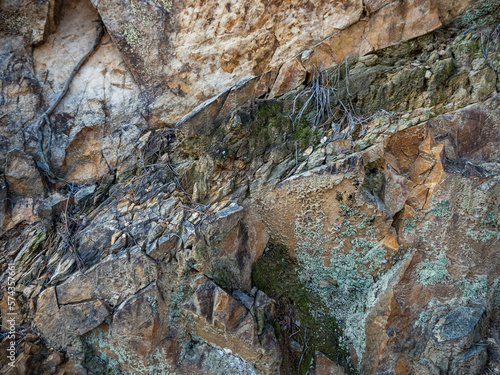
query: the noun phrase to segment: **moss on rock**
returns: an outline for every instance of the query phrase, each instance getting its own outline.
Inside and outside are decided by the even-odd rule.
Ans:
[[[289,256],[286,248],[280,245],[270,244],[261,258],[256,262],[252,276],[255,286],[277,301],[277,313],[275,319],[271,322],[281,346],[283,355],[283,368],[292,373],[304,374],[308,372],[316,351],[320,351],[330,358],[334,359],[345,368],[348,374],[356,373],[351,363],[348,352],[342,343],[342,333],[338,326],[335,318],[327,314],[319,316],[316,311],[327,309],[323,302],[307,289],[300,279],[297,260]],[[294,351],[292,346],[298,344],[302,346],[303,351]],[[305,351],[305,344],[309,347]]]

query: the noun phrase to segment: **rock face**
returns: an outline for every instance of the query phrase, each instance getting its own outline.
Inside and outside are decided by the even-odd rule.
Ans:
[[[127,1],[95,0],[29,2],[16,0],[0,5],[0,104],[0,281],[1,347],[4,354],[15,339],[15,359],[0,355],[2,374],[477,374],[500,372],[500,278],[498,245],[500,241],[500,87],[499,2],[405,0],[285,1]],[[92,46],[101,21],[107,32],[69,82],[72,70]]]

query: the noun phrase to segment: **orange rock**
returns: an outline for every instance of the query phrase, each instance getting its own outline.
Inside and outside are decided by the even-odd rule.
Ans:
[[[334,54],[328,41],[326,41],[319,44],[312,49],[305,51],[300,55],[300,59],[303,65],[308,72],[313,72],[323,67],[328,67],[333,65],[337,62],[334,58]]]
[[[474,0],[449,0],[447,1],[439,1],[437,2],[439,14],[442,22],[444,22],[462,13],[466,9],[477,2]]]
[[[433,156],[432,148],[436,146],[436,145],[433,128],[429,127],[428,126],[426,136],[422,143],[418,146],[419,153],[423,153],[428,155],[429,156]]]
[[[436,162],[430,158],[424,154],[425,155],[419,155],[415,161],[411,164],[409,171],[410,178],[414,184],[420,184],[424,182]]]
[[[419,155],[419,145],[423,142],[427,135],[427,126],[424,124],[416,126],[400,131],[393,135],[386,141],[385,152],[392,154],[396,159],[401,169],[401,173],[406,173]]]
[[[403,31],[405,27],[404,10],[403,6],[401,2],[392,2],[381,9],[369,19],[364,36],[371,47],[376,50],[386,47],[400,40],[403,35]]]
[[[266,72],[259,77],[259,80],[255,88],[254,94],[254,98],[259,98],[268,93],[269,91],[272,87],[274,83],[279,72],[279,70],[277,69],[273,69]]]
[[[405,245],[409,245],[408,241],[413,235],[413,230],[414,224],[412,225],[415,214],[413,209],[410,205],[406,204],[403,209],[399,215],[397,228],[397,232],[400,244]]]
[[[363,55],[372,52],[374,49],[367,40],[365,34],[367,23],[366,21],[360,21],[345,29],[339,32],[324,42],[328,43],[333,54],[335,62],[340,63],[346,56],[353,55]]]
[[[389,260],[399,249],[399,245],[396,231],[394,227],[390,227],[388,232],[381,242],[382,247],[383,247],[386,252],[386,256]]]
[[[405,41],[427,33],[438,28],[442,25],[439,17],[438,6],[438,2],[433,0],[407,0],[403,2],[405,7],[404,11],[405,17],[405,22],[404,31],[402,36]]]
[[[286,93],[304,82],[307,72],[298,58],[294,58],[294,59],[282,65],[279,73],[269,95],[270,99],[279,96],[280,96]]]
[[[417,209],[423,209],[428,197],[429,188],[427,186],[423,185],[416,185],[412,190],[408,198],[407,203],[409,205]]]

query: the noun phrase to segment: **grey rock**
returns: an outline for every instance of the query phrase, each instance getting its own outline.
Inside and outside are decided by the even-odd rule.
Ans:
[[[146,253],[152,258],[158,261],[162,261],[166,259],[169,261],[175,254],[180,246],[181,242],[180,237],[175,233],[170,233],[160,237],[151,244],[150,244],[146,250]]]
[[[234,290],[232,294],[233,298],[234,298],[243,305],[250,311],[254,303],[254,299],[253,297],[248,295],[240,290]]]
[[[451,367],[450,375],[471,375],[475,374],[477,375],[484,374],[484,372],[488,356],[487,351],[487,347],[484,345],[475,345],[463,353],[454,360]]]
[[[92,186],[84,187],[78,191],[75,195],[74,199],[76,204],[85,204],[85,203],[90,196],[96,191],[96,185],[90,185]]]
[[[325,160],[325,153],[323,149],[324,148],[318,148],[317,150],[312,153],[307,161],[307,168],[310,169],[314,168],[323,164]]]
[[[444,317],[438,320],[433,330],[434,337],[437,342],[444,342],[458,340],[467,336],[472,332],[479,322],[485,310],[485,307],[463,307],[454,310]]]
[[[38,216],[42,219],[50,219],[53,214],[60,210],[64,209],[69,198],[59,193],[55,193],[43,201],[41,205],[37,208],[37,212]]]
[[[191,245],[195,242],[196,238],[196,229],[194,225],[190,222],[186,220],[183,223],[182,233],[181,237],[182,241],[184,247]]]

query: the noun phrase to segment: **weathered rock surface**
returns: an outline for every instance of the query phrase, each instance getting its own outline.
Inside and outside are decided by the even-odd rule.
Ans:
[[[0,270],[2,327],[8,327],[10,307],[16,312],[17,350],[14,370],[3,353],[0,357],[1,373],[40,374],[344,374],[477,374],[500,371],[499,303],[500,297],[499,241],[500,149],[498,2],[406,0],[252,2],[142,1],[77,1],[14,2],[1,5],[0,46],[1,89],[0,130]],[[107,31],[97,48],[81,67],[41,131],[44,139],[41,145],[38,124],[43,113],[55,102],[74,66],[92,45],[100,15]],[[38,147],[43,149],[54,175],[44,167]],[[2,354],[10,344],[6,331],[2,331]]]
[[[140,290],[144,288],[156,279],[156,265],[137,248],[132,248],[128,254],[122,254],[118,256],[111,255],[84,273],[77,273],[62,284],[56,287],[58,302],[63,305],[70,304],[99,299],[105,300],[111,306],[115,306],[122,303],[123,300],[135,294]]]

